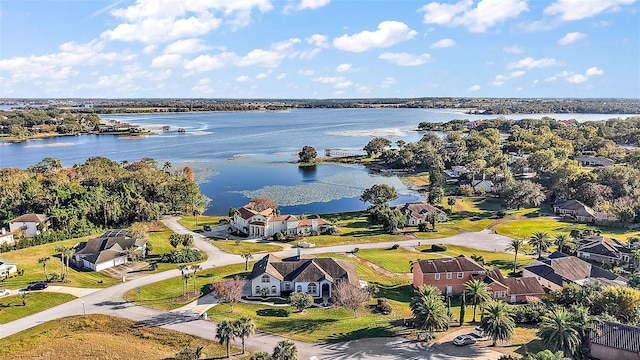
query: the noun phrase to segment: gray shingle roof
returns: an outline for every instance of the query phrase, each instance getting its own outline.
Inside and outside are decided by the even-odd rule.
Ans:
[[[630,352],[635,353],[640,353],[640,328],[638,327],[605,321],[596,325],[596,330],[590,332],[589,339],[591,343],[605,346]]]
[[[332,282],[342,279],[348,281],[354,285],[359,286],[359,280],[353,264],[347,261],[337,260],[329,258],[322,258],[304,259],[293,261],[283,261],[270,254],[264,257],[255,264],[249,277],[250,280],[260,276],[266,273],[282,281],[297,282],[317,282],[326,279]]]

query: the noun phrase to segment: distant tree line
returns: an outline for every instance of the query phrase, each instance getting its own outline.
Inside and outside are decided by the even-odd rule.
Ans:
[[[78,114],[63,110],[53,109],[45,110],[22,110],[0,111],[0,134],[6,134],[18,137],[26,137],[35,133],[56,133],[60,134],[85,133],[94,130],[100,121],[98,115],[92,113],[86,114]]]

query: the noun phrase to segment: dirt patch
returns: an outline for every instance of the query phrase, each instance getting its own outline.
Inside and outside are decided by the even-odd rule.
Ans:
[[[185,294],[175,297],[174,300],[177,303],[185,304],[197,299],[203,294],[199,292],[189,292]]]

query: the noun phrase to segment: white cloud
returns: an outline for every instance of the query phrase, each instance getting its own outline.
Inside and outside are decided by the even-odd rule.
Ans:
[[[287,76],[287,74],[286,73],[282,73],[277,76],[277,80],[282,80],[286,78]]]
[[[345,72],[349,71],[352,67],[352,64],[344,63],[339,65],[338,65],[335,70],[338,72]]]
[[[444,38],[434,43],[429,47],[431,48],[446,48],[451,47],[455,45],[455,41],[449,38]]]
[[[416,66],[424,64],[430,61],[430,54],[415,55],[406,53],[402,53],[384,53],[378,56],[381,59],[386,60],[400,66]]]
[[[383,21],[378,26],[377,31],[364,31],[351,35],[343,35],[333,40],[333,44],[336,49],[353,52],[363,52],[375,48],[386,48],[401,42],[408,41],[417,35],[416,31],[409,28],[405,23],[396,21]]]
[[[488,29],[511,18],[515,18],[523,12],[528,11],[527,0],[480,0],[475,8],[473,6],[473,0],[463,0],[453,4],[433,2],[422,7],[419,11],[424,13],[423,21],[427,24],[437,24],[447,26],[466,26],[470,32],[484,32]]]
[[[344,82],[340,82],[335,85],[336,88],[346,88],[350,87],[354,85],[353,82],[349,81],[342,81]]]
[[[592,67],[587,70],[586,71],[585,73],[587,76],[602,75],[604,74],[604,71],[596,67]]]
[[[521,47],[517,46],[513,45],[515,46],[507,46],[503,47],[503,52],[507,53],[518,54],[523,52],[525,50]]]
[[[559,0],[544,9],[544,13],[548,15],[559,15],[561,20],[568,21],[578,20],[594,16],[605,11],[618,11],[622,5],[634,4],[635,0]]]
[[[238,76],[235,80],[238,82],[246,82],[251,80],[251,78],[249,76],[245,75],[240,75],[242,76]]]
[[[263,79],[267,77],[267,74],[263,73],[259,73],[261,74],[257,74],[254,78],[258,80]]]
[[[208,78],[203,78],[198,81],[197,85],[191,88],[192,92],[198,93],[209,94],[213,92],[213,90],[209,85],[212,81]]]
[[[178,54],[165,54],[157,57],[153,59],[151,63],[151,67],[158,68],[166,68],[175,67],[181,64],[182,60],[182,56]]]
[[[327,48],[329,47],[328,38],[327,36],[319,34],[315,34],[311,36],[306,38],[305,37],[305,41],[310,44],[316,47],[321,48]]]
[[[584,75],[580,74],[575,74],[568,77],[567,76],[567,81],[572,83],[576,83],[577,84],[582,83],[588,80],[588,77]]]
[[[508,64],[508,68],[524,68],[528,69],[537,68],[541,68],[555,66],[559,65],[559,62],[552,58],[548,58],[536,59],[529,57],[527,57],[516,62]]]
[[[243,67],[248,66],[257,65],[267,67],[277,67],[282,59],[286,56],[278,52],[269,50],[255,49],[250,52],[245,56],[239,59],[234,65]]]
[[[527,73],[523,70],[512,71],[509,75],[505,75],[501,74],[497,75],[492,83],[492,84],[496,86],[500,86],[504,84],[507,80],[514,78],[519,77]]]
[[[211,49],[211,47],[206,45],[201,39],[192,38],[190,39],[180,40],[170,44],[164,49],[164,54],[184,54],[195,53]]]
[[[286,40],[274,43],[271,47],[272,49],[279,52],[283,52],[291,50],[294,46],[296,44],[301,42],[301,40],[297,38],[291,38]]]
[[[298,3],[291,3],[285,6],[283,10],[284,14],[289,13],[292,11],[299,11],[307,9],[317,9],[325,6],[329,4],[330,0],[302,0]]]
[[[319,77],[313,79],[314,82],[318,82],[324,84],[333,84],[342,83],[346,81],[347,81],[345,77]]]
[[[148,45],[143,48],[143,53],[147,55],[149,55],[153,53],[157,49],[157,45],[151,44],[153,45]]]
[[[478,84],[474,85],[468,88],[468,91],[473,92],[477,91],[481,89],[480,85],[476,85]]]
[[[300,70],[299,69],[298,74],[306,76],[310,76],[314,75],[315,72],[312,70]]]
[[[188,1],[176,0],[138,0],[129,6],[112,10],[110,14],[122,21],[114,28],[101,33],[102,38],[110,40],[131,41],[139,41],[149,43],[155,43],[164,42],[186,37],[204,35],[226,23],[234,27],[247,26],[251,21],[251,16],[254,10],[264,13],[274,8],[269,0],[216,1],[204,0],[192,0]],[[216,17],[213,13],[219,13],[221,17]]]
[[[214,70],[222,68],[231,60],[237,58],[236,54],[230,53],[224,53],[213,56],[209,55],[201,55],[191,60],[186,61],[184,64],[184,69],[192,71],[197,71],[201,72]]]
[[[396,83],[396,80],[392,77],[388,77],[383,80],[384,81],[380,84],[380,88],[388,88],[390,87]]]
[[[561,45],[568,45],[586,37],[586,34],[579,32],[571,32],[566,34],[563,38],[562,38],[557,42]]]

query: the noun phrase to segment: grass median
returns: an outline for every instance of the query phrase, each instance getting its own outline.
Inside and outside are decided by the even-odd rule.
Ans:
[[[4,324],[45,310],[67,302],[76,299],[76,297],[69,294],[50,292],[28,292],[25,300],[27,306],[23,306],[22,296],[20,294],[8,296],[0,298],[0,324]]]

